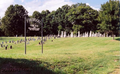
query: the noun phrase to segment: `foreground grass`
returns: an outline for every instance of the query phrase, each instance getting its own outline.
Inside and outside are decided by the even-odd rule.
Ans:
[[[44,45],[44,52],[42,55],[41,50],[41,45],[38,44],[39,41],[30,41],[29,45],[28,43],[27,46],[27,53],[25,56],[24,51],[24,43],[12,44],[13,43],[9,44],[8,42],[8,45],[13,45],[13,49],[3,50],[5,49],[0,47],[0,69],[1,71],[5,71],[6,65],[12,66],[12,68],[15,67],[20,68],[20,72],[27,74],[34,74],[32,73],[41,74],[82,74],[108,74],[112,72],[118,65],[119,67],[119,53],[120,55],[119,47],[120,49],[119,42],[119,38],[115,38],[117,39],[113,41],[111,37],[102,38],[104,37],[91,37],[89,38],[67,38],[53,39],[53,42],[50,41],[52,40],[48,40]],[[17,40],[23,39],[25,38],[19,37],[20,38],[12,37],[1,37],[0,40],[0,44],[2,41]],[[7,69],[7,71],[6,74],[8,71]],[[23,70],[24,68],[24,72]],[[11,72],[10,70],[9,72]]]

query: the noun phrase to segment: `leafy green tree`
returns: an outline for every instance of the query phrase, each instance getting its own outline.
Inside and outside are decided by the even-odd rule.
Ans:
[[[44,11],[42,11],[41,14],[43,22],[43,34],[45,35],[49,34],[50,26],[50,24],[48,20],[47,15],[51,14],[50,13],[50,11],[48,10]]]
[[[66,5],[62,6],[62,7],[57,9],[55,13],[56,21],[58,24],[58,31],[66,31],[68,34],[72,28],[72,26],[71,22],[68,21],[68,16],[66,16],[66,15],[71,8],[69,5]]]
[[[72,33],[76,34],[78,34],[76,33],[80,30],[82,26],[80,25],[73,25],[72,29],[75,31]]]
[[[1,27],[5,34],[5,35],[9,36],[20,35],[24,35],[24,18],[25,10],[23,6],[21,5],[14,5],[16,6],[10,5],[7,9],[5,13],[5,15],[2,19],[2,26]]]
[[[92,9],[90,6],[83,4],[78,4],[78,5],[73,7],[73,8],[65,15],[69,17],[68,20],[73,24],[73,28],[72,28],[75,32],[79,30],[83,33],[84,32],[89,32],[90,30],[94,31],[96,27],[97,18],[98,16],[98,12],[97,11]],[[77,27],[78,25],[79,27],[80,28]]]
[[[36,11],[34,11],[32,15],[32,18],[35,18],[41,20],[42,16],[41,16],[40,12]]]
[[[101,31],[107,33],[105,34],[112,33],[113,38],[114,40],[114,35],[117,31],[118,33],[118,27],[119,29],[118,25],[118,21],[119,11],[119,7],[118,9],[119,5],[119,1],[113,0],[109,0],[109,2],[105,2],[107,3],[101,5],[101,10],[100,10],[98,19],[100,23],[98,24],[99,28]]]
[[[56,13],[57,12],[53,11],[49,14],[48,13],[47,19],[49,28],[48,32],[49,30],[49,34],[57,34],[58,30],[58,24],[57,20]]]
[[[1,28],[2,22],[1,21],[1,17],[0,19],[0,36],[3,36],[4,34]]]

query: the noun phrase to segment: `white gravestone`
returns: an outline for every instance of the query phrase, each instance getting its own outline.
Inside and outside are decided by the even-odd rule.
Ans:
[[[78,37],[80,37],[80,31],[78,31]]]
[[[61,31],[61,37],[63,37],[63,31]]]
[[[73,37],[73,32],[71,32],[71,37]]]
[[[64,33],[64,37],[66,37],[66,30]]]
[[[90,31],[89,37],[92,37],[91,33],[93,32]]]
[[[58,31],[58,36],[60,36],[60,31]]]

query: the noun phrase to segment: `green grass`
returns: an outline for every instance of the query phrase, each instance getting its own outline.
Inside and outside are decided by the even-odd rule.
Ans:
[[[108,74],[112,72],[118,65],[119,67],[119,59],[120,59],[118,55],[120,55],[119,47],[120,49],[119,40],[120,38],[114,38],[117,40],[112,40],[112,38],[110,37],[89,37],[87,38],[65,38],[53,39],[53,42],[50,41],[52,40],[47,40],[44,45],[43,49],[43,55],[41,52],[41,45],[38,44],[39,41],[30,41],[29,45],[28,43],[27,46],[27,53],[25,56],[24,51],[24,43],[12,44],[14,43],[8,43],[8,45],[13,45],[13,49],[12,49],[5,50],[5,48],[1,48],[0,46],[0,70],[3,70],[4,66],[5,65],[9,63],[13,64],[11,65],[18,68],[25,69],[24,72],[24,74]],[[0,39],[0,43],[3,41],[15,40],[25,39],[22,37],[17,37],[19,38],[13,37],[1,37]],[[11,74],[13,73],[10,70]],[[2,74],[1,72],[0,74]]]

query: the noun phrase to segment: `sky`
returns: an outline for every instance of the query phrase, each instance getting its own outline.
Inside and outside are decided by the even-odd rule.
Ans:
[[[85,3],[90,6],[94,9],[96,10],[100,10],[101,4],[103,4],[107,2],[108,1],[110,0],[0,0],[0,16],[1,18],[4,17],[5,12],[10,5],[15,5],[16,4],[21,5],[28,11],[28,15],[33,15],[31,14],[35,11],[37,11],[41,12],[43,10],[47,10],[52,11],[58,9],[59,7],[63,7],[62,6],[67,4],[70,5],[78,3]]]

